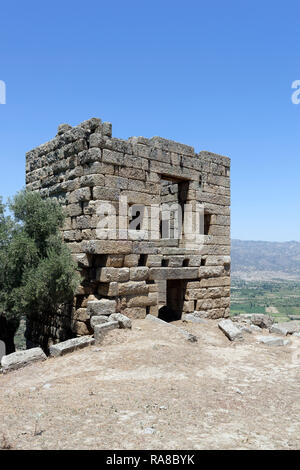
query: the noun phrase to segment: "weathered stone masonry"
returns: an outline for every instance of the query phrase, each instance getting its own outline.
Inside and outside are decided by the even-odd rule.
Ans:
[[[93,118],[73,128],[68,125],[59,126],[58,134],[53,140],[26,153],[26,183],[28,189],[37,190],[44,196],[56,197],[65,208],[67,217],[63,231],[64,238],[78,262],[82,275],[82,282],[72,306],[65,306],[55,317],[34,319],[29,322],[26,336],[32,343],[47,346],[74,336],[91,333],[90,318],[91,312],[87,302],[103,298],[103,305],[115,305],[116,310],[132,318],[144,318],[147,313],[158,315],[160,307],[165,305],[180,318],[183,312],[197,312],[213,319],[229,316],[230,293],[230,158],[202,151],[196,155],[192,147],[157,137],[149,139],[142,137],[132,137],[126,141],[112,137],[110,123]],[[187,204],[194,210],[197,203],[204,204],[204,244],[189,250],[182,241],[173,239],[148,240],[138,239],[132,240],[100,238],[96,229],[98,221],[96,210],[98,201],[110,201],[118,211],[120,195],[127,197],[129,206],[133,204],[141,204],[147,207],[177,200],[181,204]],[[171,232],[176,224],[174,220],[169,223]]]

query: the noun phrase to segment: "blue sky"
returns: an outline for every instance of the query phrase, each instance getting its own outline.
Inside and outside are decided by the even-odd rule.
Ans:
[[[113,123],[113,135],[122,138],[137,135],[151,136],[158,135],[194,146],[196,151],[207,150],[230,156],[232,160],[232,237],[257,240],[300,240],[300,219],[299,214],[300,176],[300,105],[291,104],[292,82],[300,78],[300,30],[299,26],[300,4],[295,1],[180,1],[175,0],[127,1],[38,1],[2,3],[0,19],[0,77],[7,85],[7,103],[0,106],[0,193],[5,198],[12,195],[24,185],[25,152],[54,137],[58,123],[66,122],[75,125],[91,117],[98,117]]]

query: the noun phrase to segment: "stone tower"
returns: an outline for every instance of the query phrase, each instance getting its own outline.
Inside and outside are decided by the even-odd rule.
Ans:
[[[26,188],[57,199],[65,207],[66,217],[63,236],[78,263],[82,276],[82,281],[72,305],[64,305],[55,317],[40,317],[29,321],[26,335],[29,342],[47,347],[53,343],[78,335],[91,333],[90,318],[92,314],[91,301],[97,301],[99,311],[120,311],[132,318],[143,318],[149,313],[160,316],[167,320],[180,319],[183,313],[195,313],[212,319],[229,316],[230,295],[230,158],[203,151],[196,153],[192,147],[158,137],[149,138],[135,137],[123,140],[112,137],[112,124],[93,118],[75,127],[66,124],[59,126],[56,138],[26,153]]]

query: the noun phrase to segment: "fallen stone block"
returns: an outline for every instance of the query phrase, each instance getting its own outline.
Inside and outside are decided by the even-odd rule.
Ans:
[[[218,326],[224,334],[228,337],[230,341],[241,341],[244,339],[241,330],[229,319],[222,319],[218,324]]]
[[[252,315],[253,314],[241,314],[236,317],[238,317],[243,320],[250,320]]]
[[[1,365],[4,373],[11,370],[15,370],[26,366],[32,363],[45,360],[47,359],[47,357],[41,348],[37,347],[38,348],[34,348],[22,351],[18,351],[2,357],[1,361]]]
[[[251,313],[250,315],[246,314],[241,314],[239,315],[231,316],[230,319],[234,322],[248,324],[250,324]]]
[[[50,346],[49,350],[50,356],[55,357],[61,356],[74,351],[94,344],[94,340],[95,339],[90,336],[82,336],[80,337],[74,338],[58,343],[54,345]]]
[[[90,317],[94,316],[95,315],[99,316],[100,315],[110,315],[116,312],[116,302],[115,300],[105,299],[101,299],[99,300],[93,301],[89,301],[87,304],[87,312]]]
[[[197,342],[198,340],[196,336],[176,326],[171,323],[166,322],[163,320],[150,314],[149,313],[146,317],[147,320],[153,321],[158,323],[162,326],[165,326],[173,328],[174,332],[175,330],[183,336],[190,342]]]
[[[200,323],[204,324],[205,322],[207,325],[208,321],[208,320],[205,319],[190,313],[186,314],[185,313],[182,317],[182,320],[185,322]]]
[[[280,326],[286,328],[289,335],[300,332],[300,321],[296,320],[291,320],[293,321],[284,322],[280,323]]]
[[[268,336],[260,336],[259,338],[258,336],[258,341],[261,343],[272,346],[285,346],[289,344],[291,342],[287,339],[279,338],[280,337]]]
[[[251,317],[251,323],[262,328],[270,328],[272,325],[274,321],[274,320],[271,316],[263,314],[253,314]]]
[[[274,324],[269,328],[269,332],[272,333],[279,334],[285,336],[288,334],[288,330],[284,327],[279,324]]]
[[[251,324],[250,327],[253,331],[262,332],[262,328],[259,327],[259,326]]]
[[[239,326],[239,327],[242,333],[245,333],[243,332],[250,334],[252,334],[252,329],[250,327],[242,325]]]
[[[206,319],[208,316],[208,312],[206,311],[200,311],[196,310],[191,314],[198,318]]]
[[[100,344],[102,341],[105,335],[105,334],[114,329],[119,328],[119,322],[117,321],[107,321],[109,322],[98,325],[95,326],[94,333],[95,342],[96,344]]]
[[[100,324],[107,323],[109,321],[109,317],[104,315],[93,315],[90,320],[90,324],[93,330],[95,327],[95,326]]]
[[[120,313],[116,313],[111,315],[110,314],[109,321],[117,321],[119,324],[119,328],[124,329],[131,329],[132,327],[132,323],[130,319],[126,316]]]

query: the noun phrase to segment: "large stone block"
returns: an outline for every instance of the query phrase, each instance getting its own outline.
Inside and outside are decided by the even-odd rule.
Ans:
[[[243,335],[240,329],[229,319],[222,319],[218,324],[219,327],[223,332],[230,340],[231,341],[236,341],[234,340],[242,341],[243,339]]]
[[[130,271],[129,273],[129,268],[119,268],[107,267],[103,267],[98,269],[97,268],[96,279],[103,283],[110,282],[124,282],[129,281]]]
[[[106,263],[106,267],[110,267],[121,268],[123,265],[124,260],[124,256],[122,255],[108,255]]]
[[[289,344],[291,342],[287,339],[281,338],[282,337],[266,336],[259,336],[261,337],[257,337],[258,342],[271,346],[285,346]]]
[[[273,333],[285,336],[288,334],[288,329],[284,327],[281,326],[281,324],[273,324],[269,329],[270,333]]]
[[[111,315],[111,314],[116,312],[116,302],[115,300],[105,299],[101,299],[99,300],[93,301],[89,301],[87,304],[87,312],[90,318],[91,317],[95,315]]]
[[[90,188],[87,187],[85,188],[78,189],[70,193],[68,197],[68,203],[71,204],[72,204],[84,201],[88,201],[91,199],[91,195]]]
[[[91,334],[92,334],[92,330],[90,326],[87,322],[79,321],[72,321],[71,328],[72,332],[78,336],[85,336]]]
[[[105,179],[104,175],[98,174],[89,174],[91,175],[86,175],[81,177],[80,180],[80,186],[83,187],[106,186],[105,185]]]
[[[83,321],[83,322],[87,321],[90,317],[90,316],[88,313],[86,308],[79,308],[74,312],[73,316],[73,320],[76,321]]]
[[[163,267],[159,268],[149,268],[149,280],[154,280],[177,279],[197,279],[199,275],[197,267],[193,268],[186,267],[178,268],[172,268]]]
[[[158,294],[156,293],[150,293],[147,295],[138,295],[127,298],[127,306],[130,307],[142,307],[153,306],[157,304],[158,300]]]
[[[251,323],[262,328],[270,328],[274,322],[274,320],[270,315],[260,314],[253,314],[251,317]]]
[[[284,328],[286,328],[287,332],[289,335],[292,334],[299,332],[300,332],[300,320],[291,320],[293,321],[284,322],[280,323],[280,326]]]
[[[146,318],[146,308],[140,307],[128,307],[123,310],[123,311],[126,316],[132,319],[142,319]]]
[[[85,254],[75,254],[74,256],[79,266],[82,267],[87,268],[91,266],[91,259]]]
[[[126,316],[120,313],[116,313],[111,315],[110,314],[109,321],[117,321],[119,324],[119,328],[126,329],[131,329],[132,327],[132,323],[130,319]]]
[[[95,200],[112,201],[119,201],[120,194],[120,190],[118,189],[110,188],[99,186],[95,186],[93,189],[93,197]]]
[[[97,344],[101,344],[106,334],[110,331],[114,329],[119,328],[119,322],[117,321],[108,321],[108,322],[96,325],[95,325],[94,329],[94,333],[95,343]]]
[[[82,252],[94,254],[130,254],[132,251],[132,242],[128,241],[120,240],[121,241],[113,240],[90,240],[81,242],[81,248]]]
[[[118,283],[119,295],[133,295],[144,294],[148,294],[148,286],[147,286],[145,281],[140,281],[136,282],[134,281],[131,281],[123,283]]]
[[[208,287],[223,287],[230,286],[230,277],[228,276],[224,277],[220,277],[208,278],[204,278],[200,280],[200,286],[201,288]]]
[[[50,346],[49,353],[50,351],[50,356],[57,357],[57,356],[61,356],[74,351],[94,344],[94,340],[95,339],[90,336],[80,336],[82,337],[74,338],[70,339],[54,345]]]
[[[139,259],[139,255],[135,254],[128,254],[130,255],[125,255],[124,260],[124,266],[129,267],[137,267],[138,265]]]
[[[208,278],[219,277],[223,275],[224,274],[224,270],[223,266],[206,266],[202,267],[202,265],[199,269],[199,277],[202,278]]]
[[[38,348],[34,348],[22,351],[18,351],[8,355],[3,356],[1,360],[1,365],[4,373],[13,370],[21,368],[33,363],[46,360],[47,357],[41,348],[37,347]]]
[[[118,284],[117,282],[112,282],[108,283],[104,283],[99,285],[97,291],[100,296],[112,297],[116,297],[119,295]]]
[[[96,315],[91,317],[90,322],[91,328],[94,329],[96,325],[101,325],[99,324],[107,323],[108,322],[110,317],[103,315]]]
[[[130,268],[130,280],[135,281],[139,281],[146,280],[148,276],[149,269],[148,267],[144,267],[140,266],[142,267],[134,267]]]

